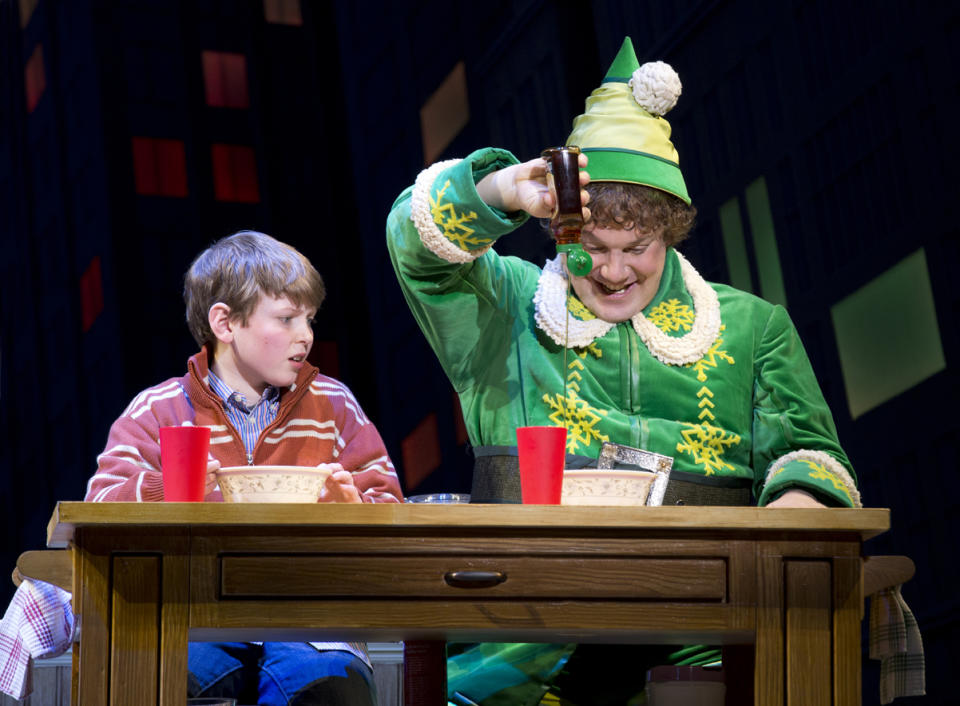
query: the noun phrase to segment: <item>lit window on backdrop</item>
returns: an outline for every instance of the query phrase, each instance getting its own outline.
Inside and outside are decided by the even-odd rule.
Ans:
[[[282,24],[294,26],[302,26],[303,22],[302,18],[300,0],[264,0],[264,12],[266,21],[275,24]]]
[[[919,249],[834,305],[831,314],[851,417],[855,419],[901,394],[946,368],[946,364],[925,250]]]
[[[255,153],[251,147],[241,145],[216,144],[212,146],[212,160],[215,200],[226,202],[257,203],[260,199],[258,185]]]
[[[207,106],[230,108],[249,108],[249,97],[246,58],[243,54],[211,51],[202,51],[202,62]]]
[[[452,70],[436,90],[426,101],[420,109],[420,116],[424,163],[431,164],[438,158],[469,122],[470,115],[464,62],[460,61]]]
[[[43,55],[42,46],[38,45],[33,52],[25,67],[24,76],[27,114],[32,113],[40,99],[46,87]]]
[[[140,137],[132,137],[132,153],[134,172],[134,182],[136,193],[141,195],[173,197],[187,197],[187,177],[184,141],[175,139]]]
[[[38,4],[39,0],[19,0],[20,27],[22,29],[26,27],[30,20],[32,15]]]

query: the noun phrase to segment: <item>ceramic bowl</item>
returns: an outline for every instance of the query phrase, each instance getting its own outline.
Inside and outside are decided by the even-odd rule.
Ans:
[[[644,471],[593,469],[577,469],[564,471],[561,504],[566,505],[625,506],[640,506],[645,505],[653,482],[656,476],[653,472]]]
[[[327,468],[288,466],[262,466],[225,467],[218,470],[217,479],[225,502],[236,503],[316,503],[325,482],[331,471]]]

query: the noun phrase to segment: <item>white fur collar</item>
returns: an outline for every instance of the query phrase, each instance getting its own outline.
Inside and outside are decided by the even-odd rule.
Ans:
[[[640,311],[630,319],[636,332],[652,354],[665,364],[682,365],[697,361],[706,353],[719,335],[721,320],[717,294],[679,252],[674,251],[678,259],[684,284],[694,302],[695,318],[690,331],[681,337],[670,336],[652,323]],[[615,324],[594,317],[584,320],[569,315],[567,306],[568,280],[562,264],[562,254],[547,262],[540,276],[534,298],[536,323],[557,345],[580,349],[606,334]]]

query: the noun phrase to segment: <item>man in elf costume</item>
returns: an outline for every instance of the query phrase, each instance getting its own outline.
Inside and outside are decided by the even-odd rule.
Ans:
[[[835,426],[797,333],[784,308],[725,285],[706,282],[676,248],[692,227],[694,215],[664,114],[676,103],[681,83],[671,68],[660,61],[640,66],[628,37],[599,87],[592,92],[567,141],[585,154],[583,249],[593,258],[592,270],[582,276],[572,275],[562,254],[541,268],[517,258],[499,256],[491,246],[530,217],[550,218],[556,200],[546,181],[546,164],[540,157],[522,164],[506,150],[488,149],[428,167],[395,203],[388,220],[388,248],[407,302],[457,391],[476,459],[472,502],[520,502],[515,429],[523,425],[566,425],[568,468],[595,464],[603,440],[671,456],[674,460],[664,504],[776,506],[780,507],[861,506],[853,470],[837,438]]]

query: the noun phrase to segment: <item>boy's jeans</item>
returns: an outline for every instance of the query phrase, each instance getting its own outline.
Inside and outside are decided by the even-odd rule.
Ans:
[[[230,696],[238,699],[238,703],[268,706],[306,706],[316,704],[345,704],[367,706],[376,706],[376,695],[371,668],[350,652],[334,650],[319,651],[307,643],[228,643],[190,642],[188,657],[188,696]]]

